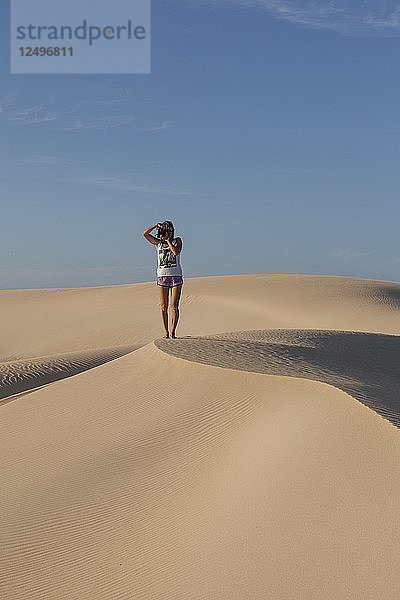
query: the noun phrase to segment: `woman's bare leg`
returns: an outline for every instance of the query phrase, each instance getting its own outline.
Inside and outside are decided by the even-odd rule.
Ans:
[[[175,339],[175,333],[179,318],[179,304],[181,295],[182,285],[183,284],[172,287],[171,296],[172,320],[171,333],[171,337]]]
[[[160,305],[161,315],[163,326],[165,331],[166,337],[169,337],[168,320],[168,314],[169,292],[169,287],[165,286],[158,285],[159,289],[160,299]]]

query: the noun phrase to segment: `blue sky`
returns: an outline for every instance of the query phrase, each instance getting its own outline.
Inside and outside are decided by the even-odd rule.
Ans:
[[[95,286],[150,281],[155,279],[155,251],[141,236],[142,229],[160,220],[171,219],[184,243],[182,262],[186,277],[248,273],[295,273],[348,276],[400,281],[400,252],[398,244],[398,209],[400,125],[400,2],[280,0],[152,0],[152,73],[148,75],[9,75],[9,9],[1,8],[0,160],[2,232],[0,238],[0,289]]]

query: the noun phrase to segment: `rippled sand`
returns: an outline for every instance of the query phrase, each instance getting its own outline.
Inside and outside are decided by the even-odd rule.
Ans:
[[[338,277],[262,275],[186,279],[182,293],[181,320],[177,340],[162,340],[158,310],[158,292],[154,283],[79,289],[0,291],[2,330],[0,341],[1,513],[0,596],[9,599],[109,599],[394,600],[399,595],[400,426],[400,284]]]

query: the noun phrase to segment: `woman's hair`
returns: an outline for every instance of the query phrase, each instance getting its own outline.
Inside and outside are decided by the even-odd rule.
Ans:
[[[161,224],[161,228],[160,229],[159,227],[158,236],[163,235],[165,235],[166,232],[170,232],[171,234],[171,239],[175,238],[174,237],[174,226],[172,222],[170,221],[165,221]]]

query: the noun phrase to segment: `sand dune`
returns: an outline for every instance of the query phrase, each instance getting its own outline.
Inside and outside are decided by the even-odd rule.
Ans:
[[[63,378],[72,376],[116,358],[120,357],[136,349],[134,345],[112,348],[101,348],[84,352],[80,351],[63,354],[40,357],[12,362],[0,362],[0,398],[6,398],[21,392],[33,389]]]
[[[400,320],[398,310],[400,303],[400,285],[395,283],[337,277],[328,277],[293,275],[255,275],[186,279],[181,303],[182,313],[179,335],[203,336],[223,331],[277,328],[301,328],[330,329],[400,334]],[[42,290],[0,291],[0,307],[2,315],[0,346],[0,360],[5,361],[104,347],[131,345],[143,345],[161,336],[162,331],[158,317],[158,292],[153,282],[130,285],[89,288]]]
[[[392,600],[399,595],[400,442],[395,420],[398,415],[398,351],[400,284],[341,278],[276,275],[187,279],[183,289],[180,340],[161,340],[155,284],[64,290],[0,291],[2,374],[11,384],[0,408],[1,457],[1,521],[0,596],[12,599],[91,599],[342,600]],[[17,394],[13,383],[30,381],[32,375],[41,388]],[[61,376],[50,383],[40,377]],[[74,375],[72,368],[86,369]]]
[[[191,337],[174,340],[158,339],[155,343],[158,348],[174,356],[201,363],[233,369],[277,375],[282,375],[324,382],[343,390],[368,406],[400,428],[400,336],[353,332],[306,330],[278,330],[249,331],[228,333],[205,337]]]

